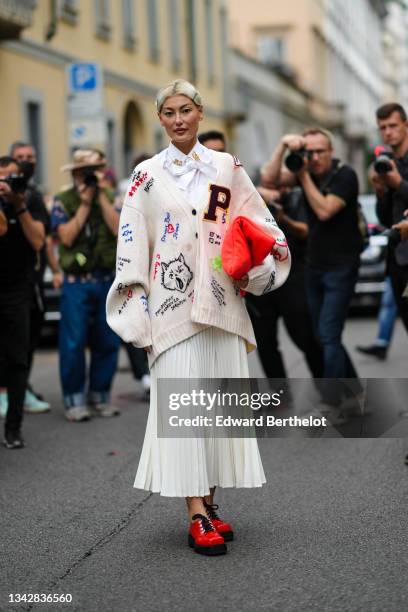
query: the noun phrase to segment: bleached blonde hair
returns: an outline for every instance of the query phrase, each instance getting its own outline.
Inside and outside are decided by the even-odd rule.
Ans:
[[[201,107],[203,106],[201,95],[194,85],[183,79],[176,79],[162,89],[160,89],[156,97],[156,105],[157,111],[159,114],[165,101],[169,97],[177,95],[183,95],[191,99],[194,104]]]

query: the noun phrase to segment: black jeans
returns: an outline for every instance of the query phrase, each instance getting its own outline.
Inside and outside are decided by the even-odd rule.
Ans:
[[[30,312],[30,287],[28,283],[10,287],[0,287],[0,369],[4,374],[4,379],[8,392],[8,410],[5,422],[5,431],[16,432],[20,430],[23,417],[23,407],[28,375]]]
[[[38,346],[41,338],[41,334],[44,322],[45,309],[44,302],[43,286],[40,284],[33,284],[31,288],[31,297],[30,320],[30,332],[29,355],[29,359],[28,363],[29,369],[28,376],[30,376],[33,361],[34,353]]]
[[[41,338],[41,334],[44,322],[45,308],[43,289],[42,285],[32,284],[30,291],[30,337],[29,344],[28,367],[28,379],[29,379],[32,368],[34,353],[38,346]],[[0,387],[7,387],[5,380],[5,373],[0,369]],[[29,383],[27,388],[30,388]]]
[[[352,264],[333,266],[330,270],[308,266],[306,273],[307,291],[310,310],[315,332],[323,348],[324,362],[324,380],[320,388],[323,400],[327,403],[337,407],[344,397],[352,397],[363,390],[356,371],[347,351],[342,343],[342,335],[358,274],[358,264]]]
[[[357,378],[357,374],[349,356],[342,342],[342,335],[358,275],[358,265],[348,264],[334,267],[329,270],[308,266],[306,274],[307,293],[311,315],[315,332],[323,347],[324,355],[324,378]]]
[[[136,380],[141,380],[144,375],[148,374],[149,370],[148,367],[146,350],[135,347],[130,343],[123,343],[127,352],[131,367],[133,375]]]
[[[304,354],[309,369],[313,377],[318,378],[323,376],[323,353],[320,345],[315,336],[306,296],[305,277],[305,268],[302,262],[293,263],[290,274],[286,282],[282,287],[263,296],[247,296],[248,311],[251,318],[258,346],[258,351],[265,374],[269,378],[286,378],[287,376],[282,355],[279,349],[278,331],[277,327],[279,316],[283,319],[284,323],[290,337],[294,343]]]

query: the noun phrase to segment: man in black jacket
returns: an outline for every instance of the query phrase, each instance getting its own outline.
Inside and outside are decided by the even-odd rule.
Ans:
[[[408,125],[406,112],[402,106],[396,103],[389,103],[380,107],[376,113],[378,127],[384,144],[391,148],[394,158],[390,160],[391,170],[384,174],[379,174],[372,169],[371,180],[377,195],[377,214],[380,221],[383,225],[389,228],[402,222],[408,208]],[[395,298],[400,316],[407,331],[408,331],[408,299],[403,296],[408,284],[408,241],[395,241],[391,236],[388,249],[387,264]]]
[[[24,400],[27,382],[28,370],[30,299],[30,290],[36,253],[43,247],[45,236],[44,224],[41,220],[41,212],[33,206],[28,210],[26,194],[19,166],[11,157],[0,157],[0,206],[6,219],[6,230],[0,238],[0,366],[4,374],[8,392],[8,408],[5,424],[4,446],[9,449],[22,448],[24,444],[21,433]]]

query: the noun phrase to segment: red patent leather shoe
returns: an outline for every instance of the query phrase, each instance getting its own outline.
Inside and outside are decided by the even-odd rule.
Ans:
[[[205,516],[200,514],[196,514],[192,517],[193,521],[190,526],[188,537],[188,544],[198,553],[206,555],[216,555],[225,554],[227,550],[223,537],[218,532],[210,520]]]
[[[232,541],[234,536],[233,531],[231,524],[224,522],[215,511],[220,507],[216,504],[207,504],[204,500],[204,504],[208,518],[209,518],[218,532],[223,537],[225,542]]]

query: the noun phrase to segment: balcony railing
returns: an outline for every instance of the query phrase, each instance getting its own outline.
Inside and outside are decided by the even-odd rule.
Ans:
[[[0,0],[0,40],[15,39],[19,37],[22,30],[32,24],[33,11],[37,4],[36,0]]]

